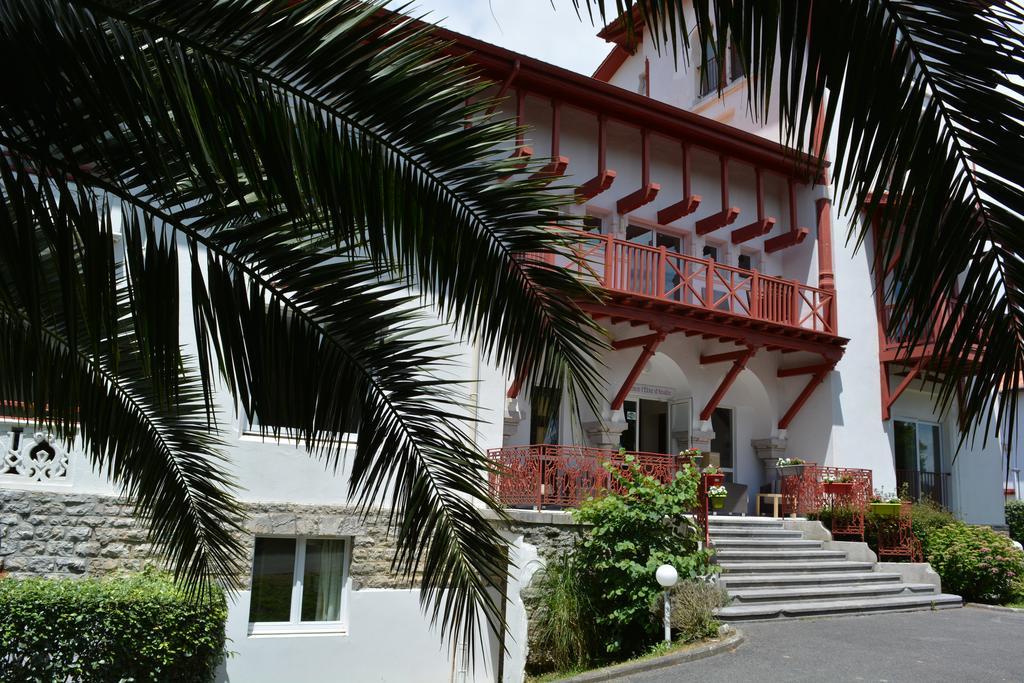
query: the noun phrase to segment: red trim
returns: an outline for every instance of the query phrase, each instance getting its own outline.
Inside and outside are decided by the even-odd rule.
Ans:
[[[604,82],[608,82],[631,55],[629,52],[616,44],[595,71],[591,77],[597,80]]]
[[[640,189],[618,200],[616,204],[617,213],[624,215],[653,201],[657,196],[660,189],[660,184],[650,182],[649,132],[645,128],[641,132],[641,148],[642,184]]]
[[[613,349],[618,350],[639,346],[643,346],[653,341],[657,340],[663,334],[656,332],[651,334],[622,340],[616,340],[612,341],[611,345]]]
[[[559,99],[566,104],[597,114],[604,114],[628,126],[639,127],[678,141],[688,141],[703,148],[726,154],[749,164],[792,178],[807,182],[814,179],[814,174],[807,171],[818,167],[813,156],[798,152],[756,135],[627,90],[443,28],[434,28],[435,36],[450,43],[449,52],[461,55],[480,67],[487,76],[499,81],[505,79],[513,68],[516,60],[520,60],[520,70],[516,78],[518,86],[540,96]]]
[[[733,364],[712,396],[700,414],[700,419],[703,421],[709,420],[711,416],[739,374],[744,368],[749,359],[754,355],[757,347],[749,347],[741,352],[736,352]]]
[[[551,128],[551,161],[531,176],[530,179],[544,179],[558,177],[563,175],[569,163],[568,157],[560,156],[560,126],[561,104],[556,100],[551,100],[552,113]]]
[[[691,194],[691,178],[689,145],[683,142],[680,146],[682,155],[681,164],[683,180],[683,200],[658,211],[657,218],[659,224],[666,225],[694,212],[699,207],[702,197],[698,195]]]
[[[660,343],[666,338],[667,333],[663,332],[659,332],[654,335],[654,339],[648,341],[616,396],[611,403],[612,410],[620,410],[627,395],[632,388],[647,362],[651,359]]]
[[[755,168],[755,175],[757,206],[757,220],[743,227],[733,230],[731,234],[731,240],[733,244],[739,244],[769,233],[773,228],[776,222],[775,217],[765,217],[764,204],[763,179],[761,168]]]
[[[834,364],[830,363],[824,363],[822,364],[789,368],[780,368],[777,372],[777,377],[782,378],[817,373],[823,370],[830,371]]]
[[[765,252],[770,253],[801,244],[809,233],[808,229],[804,227],[798,227],[799,223],[795,188],[795,184],[791,178],[788,183],[789,204],[790,212],[790,229],[788,232],[766,241],[765,244]]]
[[[698,362],[703,365],[729,361],[734,361],[748,356],[748,349],[737,351],[717,354],[705,355],[701,355]]]
[[[696,234],[705,235],[710,233],[734,222],[740,213],[740,208],[729,206],[729,183],[728,168],[729,158],[725,155],[720,155],[721,211],[696,222]]]
[[[632,52],[642,41],[645,23],[639,4],[634,4],[631,8],[629,17],[624,13],[600,30],[597,36],[608,42],[612,42]]]
[[[580,185],[576,191],[577,201],[586,201],[609,189],[616,178],[616,172],[607,168],[606,162],[607,156],[607,145],[606,116],[598,115],[598,162],[597,175]]]

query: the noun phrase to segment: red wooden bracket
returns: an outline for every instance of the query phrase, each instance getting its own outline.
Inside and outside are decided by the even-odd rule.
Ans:
[[[516,375],[506,395],[510,400],[518,397],[528,376],[528,372],[524,369]]]
[[[613,340],[611,344],[613,349],[618,350],[639,346],[643,346],[656,340],[662,333],[657,332],[647,335],[620,340]]]
[[[777,372],[777,378],[783,378],[816,373],[822,370],[828,370],[832,368],[834,364],[830,363],[823,363],[814,365],[789,368],[780,368]]]
[[[756,178],[757,220],[745,226],[732,231],[731,240],[733,244],[739,244],[767,234],[771,231],[776,222],[776,218],[765,216],[762,171],[758,166],[755,170]]]
[[[519,59],[516,59],[513,64],[513,68],[500,87],[492,105],[488,109],[486,113],[488,117],[493,114],[496,108],[518,75],[521,68],[521,63]]]
[[[720,158],[721,205],[723,210],[696,222],[696,234],[705,235],[710,233],[734,222],[740,213],[740,209],[729,205],[728,157],[723,154]]]
[[[882,363],[883,371],[883,375],[882,379],[883,385],[882,389],[883,393],[883,420],[890,419],[892,407],[895,403],[921,371],[925,359],[922,358],[910,369],[907,375],[900,383],[895,390],[889,392],[889,375],[887,365]]]
[[[790,230],[787,232],[766,241],[764,245],[766,253],[770,253],[801,244],[809,233],[808,229],[804,227],[798,227],[798,221],[795,190],[795,184],[791,179],[788,186],[789,192],[790,224]]]
[[[551,161],[529,177],[533,180],[554,178],[563,175],[569,163],[568,157],[560,156],[560,123],[561,103],[552,99],[551,106],[552,110],[551,129]]]
[[[621,409],[627,395],[632,388],[643,369],[646,364],[653,356],[657,348],[667,335],[667,332],[659,332],[652,336],[655,337],[646,343],[640,355],[611,404],[611,410],[617,410]]]
[[[605,115],[598,115],[598,164],[597,175],[585,182],[576,189],[577,202],[582,202],[590,199],[610,188],[616,177],[616,172],[607,168],[606,161],[607,150],[606,119]]]
[[[749,349],[745,349],[736,351],[709,355],[701,355],[699,361],[701,365],[730,361],[734,361],[745,357],[748,355]]]
[[[681,145],[682,155],[683,197],[681,201],[671,205],[658,211],[657,218],[659,224],[666,225],[694,212],[698,207],[701,201],[701,196],[691,194],[691,181],[689,147],[686,143]]]
[[[649,132],[645,128],[641,133],[642,184],[640,189],[618,200],[616,206],[618,214],[626,214],[654,200],[660,190],[660,184],[650,182]]]
[[[712,396],[700,414],[700,420],[705,421],[710,419],[713,413],[739,374],[745,367],[746,364],[756,351],[756,347],[747,347],[749,348],[736,353],[741,354],[733,360],[733,364]]]
[[[824,379],[827,374],[834,368],[834,364],[829,364],[817,370],[813,375],[807,384],[781,419],[778,424],[779,429],[787,429],[789,425],[809,399],[817,387]]]

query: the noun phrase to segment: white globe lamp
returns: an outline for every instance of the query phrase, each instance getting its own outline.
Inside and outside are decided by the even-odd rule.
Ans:
[[[655,577],[659,585],[663,587],[664,603],[664,614],[663,618],[664,632],[664,638],[665,642],[671,642],[671,611],[669,589],[677,583],[678,579],[678,571],[671,565],[667,564],[663,564],[656,569]]]

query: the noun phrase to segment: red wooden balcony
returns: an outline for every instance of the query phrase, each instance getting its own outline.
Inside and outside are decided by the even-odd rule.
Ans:
[[[884,362],[896,360],[906,361],[932,357],[933,345],[940,332],[956,314],[957,299],[950,297],[938,307],[924,334],[917,338],[906,324],[898,324],[892,321],[893,306],[888,304],[883,307],[883,319],[884,329],[881,348],[881,360]]]
[[[573,237],[572,248],[576,263],[561,263],[576,270],[586,280],[610,292],[708,312],[719,318],[759,322],[790,329],[832,335],[836,334],[834,292],[793,281],[764,275],[755,270],[742,269],[660,248],[637,244],[608,235],[602,235],[562,228]]]
[[[604,467],[605,463],[612,463],[624,471],[626,467],[624,455],[618,451],[579,446],[540,444],[492,449],[487,452],[495,471],[490,476],[490,492],[506,507],[532,507],[536,509],[575,507],[588,498],[604,491],[618,491],[620,486]],[[663,482],[671,480],[683,465],[689,462],[688,458],[658,453],[628,452],[645,473]]]

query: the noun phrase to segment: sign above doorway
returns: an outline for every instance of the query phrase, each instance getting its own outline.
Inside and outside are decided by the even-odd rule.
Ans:
[[[649,397],[671,398],[675,396],[675,390],[669,387],[636,383],[630,391],[630,395]]]

